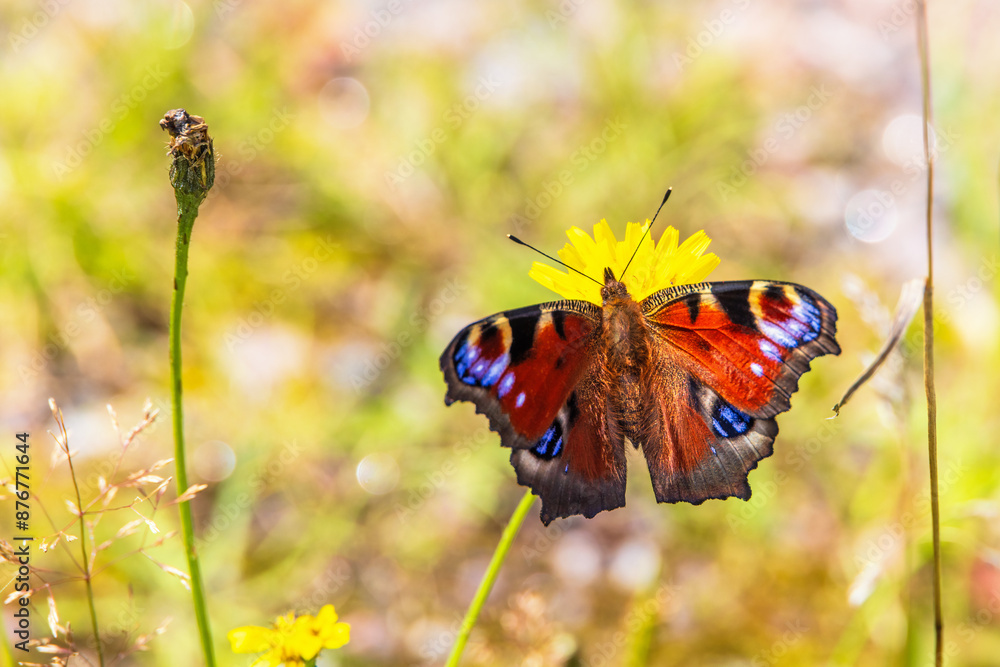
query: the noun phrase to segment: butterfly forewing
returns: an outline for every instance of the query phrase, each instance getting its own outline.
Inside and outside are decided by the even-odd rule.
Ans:
[[[812,359],[825,354],[840,354],[835,335],[836,310],[817,293],[798,285],[766,281],[717,282],[673,288],[654,294],[641,304],[654,340],[655,355],[646,382],[654,387],[655,405],[650,405],[642,444],[658,500],[664,502],[684,501],[699,503],[707,498],[750,497],[747,474],[763,458],[770,455],[777,428],[773,416],[790,408],[789,396],[797,390],[799,376],[807,370]]]
[[[469,325],[452,340],[439,361],[448,385],[446,404],[461,400],[472,401],[480,413],[487,415],[492,429],[500,433],[503,446],[515,448],[532,448],[550,428],[558,413],[593,362],[594,331],[599,327],[600,311],[594,305],[581,301],[564,301],[538,305],[500,313]]]

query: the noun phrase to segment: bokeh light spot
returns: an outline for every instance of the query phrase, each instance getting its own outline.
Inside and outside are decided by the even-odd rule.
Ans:
[[[614,554],[610,567],[609,577],[621,588],[635,592],[646,588],[654,581],[660,570],[660,554],[655,544],[644,540],[629,540],[621,545]]]
[[[216,440],[202,443],[195,452],[192,461],[195,474],[203,480],[211,482],[219,482],[229,477],[235,469],[236,457],[234,450],[225,442]]]
[[[580,531],[567,534],[555,546],[552,564],[554,569],[560,577],[575,586],[587,586],[600,575],[601,555],[599,547],[593,536],[585,532]]]
[[[193,35],[195,22],[193,11],[187,3],[180,1],[170,3],[167,16],[161,27],[162,32],[163,46],[168,49],[177,49],[188,43]]]
[[[866,189],[854,195],[847,203],[845,210],[845,224],[850,234],[859,240],[869,243],[881,242],[890,236],[898,224],[898,214],[895,198],[891,192],[882,190]]]
[[[882,139],[882,147],[887,158],[897,165],[905,167],[924,164],[923,131],[923,120],[919,115],[911,114],[905,114],[897,117],[888,124],[883,132]],[[936,136],[932,128],[929,128],[929,141],[933,151],[936,141]]]
[[[319,94],[319,103],[321,114],[326,122],[338,128],[345,129],[355,128],[363,123],[368,116],[370,108],[370,100],[368,92],[364,85],[355,79],[346,77],[331,79],[324,85]]]
[[[400,470],[394,457],[386,453],[375,453],[367,456],[361,460],[356,469],[356,476],[359,484],[367,492],[374,495],[383,495],[393,490],[398,483],[400,476]]]

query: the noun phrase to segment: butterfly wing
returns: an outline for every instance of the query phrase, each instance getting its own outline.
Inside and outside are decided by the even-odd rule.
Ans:
[[[530,487],[543,501],[541,517],[547,525],[553,518],[581,514],[591,517],[600,511],[624,506],[625,475],[624,440],[617,421],[610,416],[607,392],[601,392],[601,367],[596,356],[600,333],[600,309],[584,301],[561,301],[504,312],[474,323],[459,332],[439,360],[448,386],[446,404],[459,400],[474,402],[477,412],[487,415],[491,429],[501,434],[501,445],[512,448],[511,462],[516,471],[519,484]]]
[[[837,313],[832,305],[812,290],[799,285],[768,281],[736,281],[677,286],[654,294],[641,303],[651,334],[651,359],[643,384],[650,390],[641,445],[650,470],[657,499],[661,502],[687,501],[697,504],[708,498],[751,497],[747,476],[760,460],[770,455],[778,429],[774,417],[790,408],[790,396],[798,389],[798,380],[816,356],[841,352],[835,340]]]
[[[624,506],[626,469],[623,434],[618,420],[610,409],[606,394],[600,392],[595,376],[599,371],[595,368],[571,395],[541,439],[531,449],[515,449],[510,456],[517,473],[518,484],[530,487],[542,500],[541,520],[547,525],[554,519],[579,514],[591,518],[600,512]]]

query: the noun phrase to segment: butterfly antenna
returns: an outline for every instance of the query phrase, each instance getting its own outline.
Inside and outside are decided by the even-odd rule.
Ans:
[[[662,201],[652,219],[647,229],[633,253],[622,274],[618,279],[622,281],[627,270],[642,244],[642,243],[649,234],[656,219],[660,211],[671,195],[672,187],[670,187],[666,192]]]
[[[509,234],[506,236],[516,243],[527,247],[531,249],[552,261],[557,263],[572,271],[573,271],[589,279],[603,287],[604,287],[604,284],[579,270],[547,254],[514,236]]]

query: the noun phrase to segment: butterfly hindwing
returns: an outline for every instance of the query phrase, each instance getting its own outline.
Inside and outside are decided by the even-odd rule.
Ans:
[[[513,450],[510,460],[517,473],[518,484],[530,487],[542,500],[541,520],[547,525],[555,518],[581,514],[590,519],[601,511],[625,506],[625,465],[624,436],[608,405],[607,396],[600,393],[594,375],[600,372],[596,367],[562,407],[552,425],[533,448]]]
[[[747,476],[759,461],[772,453],[772,444],[778,430],[774,418],[756,418],[741,411],[691,375],[684,374],[680,379],[671,376],[678,372],[674,368],[665,381],[649,380],[658,399],[651,401],[645,437],[641,439],[641,446],[648,465],[656,497],[659,502],[687,501],[697,504],[706,499],[736,497],[748,500],[750,492]]]
[[[653,335],[653,362],[644,383],[654,388],[642,444],[659,502],[689,501],[697,503],[709,498],[750,497],[747,474],[762,459],[770,455],[777,428],[774,416],[790,408],[790,397],[798,388],[798,377],[807,370],[813,357],[840,352],[835,336],[836,311],[826,300],[807,288],[795,284],[764,281],[738,281],[679,286],[658,292],[642,302],[642,308]]]

